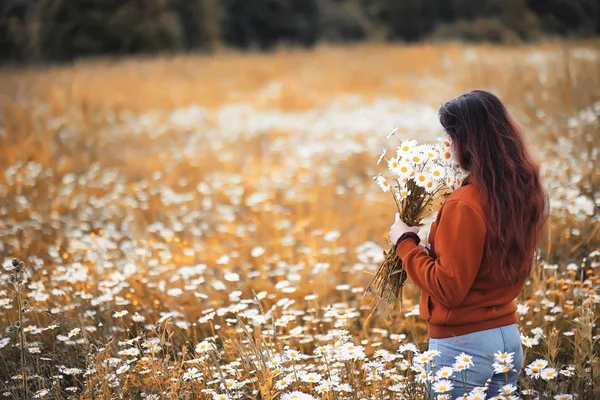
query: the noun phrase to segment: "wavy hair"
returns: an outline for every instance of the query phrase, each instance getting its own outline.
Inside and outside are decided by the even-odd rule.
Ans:
[[[498,258],[498,263],[485,263],[491,267],[491,275],[498,280],[498,271],[506,281],[513,282],[529,275],[534,256],[537,239],[548,214],[548,194],[541,180],[539,165],[528,151],[523,134],[498,97],[486,91],[474,90],[445,103],[439,110],[439,117],[441,125],[452,140],[453,151],[461,168],[469,172],[469,180],[479,188],[484,205],[487,231],[485,243],[484,257],[492,257],[492,248],[499,248],[500,252],[493,255]]]

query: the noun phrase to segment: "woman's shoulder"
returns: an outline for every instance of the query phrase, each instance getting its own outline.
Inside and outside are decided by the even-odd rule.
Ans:
[[[452,202],[465,202],[473,207],[483,215],[483,207],[482,198],[477,186],[471,183],[468,183],[457,189],[450,194],[446,199],[445,204]]]

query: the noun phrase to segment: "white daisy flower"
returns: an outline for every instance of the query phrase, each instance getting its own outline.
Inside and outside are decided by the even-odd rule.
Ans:
[[[453,389],[453,385],[451,381],[446,379],[442,379],[433,383],[433,388],[434,392],[439,393],[443,393],[451,391]]]
[[[414,139],[412,140],[406,140],[401,143],[397,148],[397,157],[400,159],[408,157],[411,153],[414,147],[418,145],[418,141]]]
[[[448,379],[452,377],[454,372],[453,368],[446,366],[442,367],[436,371],[436,377],[440,379]]]
[[[544,368],[541,372],[541,378],[548,381],[553,379],[557,376],[557,372],[556,369],[549,367],[551,368]]]
[[[377,161],[377,165],[379,165],[385,156],[387,152],[387,148],[384,148],[381,153]]]
[[[391,187],[389,181],[382,176],[380,175],[378,175],[375,179],[378,184],[383,192],[387,192],[390,191]]]

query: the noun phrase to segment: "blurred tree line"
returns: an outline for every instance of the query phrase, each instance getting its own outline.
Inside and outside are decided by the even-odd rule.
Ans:
[[[320,41],[341,42],[368,40],[398,40],[410,42],[426,39],[457,39],[469,41],[512,42],[532,40],[549,34],[570,37],[588,37],[600,34],[600,0],[0,0],[0,62],[67,61],[80,57],[107,54],[124,54],[190,50],[210,50],[220,45],[246,49],[253,48],[268,50],[279,44],[311,46]]]

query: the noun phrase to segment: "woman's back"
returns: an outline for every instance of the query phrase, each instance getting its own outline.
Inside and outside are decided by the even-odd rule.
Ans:
[[[452,143],[451,147],[458,165],[470,174],[462,186],[447,198],[430,229],[428,237],[429,253],[419,246],[419,237],[415,235],[415,228],[396,221],[390,231],[397,238],[396,251],[408,276],[422,291],[419,307],[421,316],[428,321],[430,339],[429,348],[438,352],[437,367],[450,366],[457,372],[473,367],[469,374],[459,376],[466,381],[452,391],[455,397],[489,384],[488,396],[494,396],[505,383],[516,384],[521,367],[523,354],[518,327],[515,299],[521,292],[533,263],[536,240],[548,211],[547,193],[541,182],[538,165],[528,152],[523,136],[499,99],[491,93],[476,90],[449,101],[440,108],[440,121]]]
[[[423,289],[419,307],[421,316],[429,322],[429,336],[433,338],[449,337],[497,327],[517,322],[515,299],[523,288],[526,276],[513,283],[494,276],[491,272],[497,259],[495,254],[501,250],[492,247],[492,257],[484,257],[483,248],[486,233],[485,212],[479,192],[476,186],[467,179],[462,186],[448,197],[431,226],[428,237],[430,247],[429,256],[409,241],[401,242],[396,250],[412,280]]]

